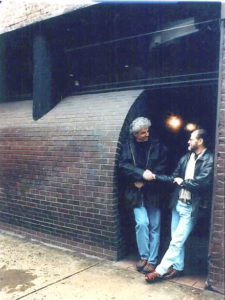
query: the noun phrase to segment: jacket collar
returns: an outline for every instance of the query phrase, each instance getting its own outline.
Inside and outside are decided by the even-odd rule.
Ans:
[[[135,138],[132,134],[130,137],[129,145],[132,156],[134,163],[135,166],[136,164],[135,159],[137,154],[136,151],[137,150],[135,146],[136,142],[137,143]],[[150,138],[150,137],[149,135],[148,145],[146,166],[147,168],[148,163],[151,150],[151,148],[152,150],[155,144],[156,144],[156,140],[154,138],[154,140]]]
[[[198,158],[196,159],[199,160],[205,160],[206,158],[206,156],[208,153],[209,152],[207,148],[206,147],[203,151],[203,153],[200,153]],[[193,152],[189,151],[191,152],[188,152],[187,158],[189,159],[191,155]]]

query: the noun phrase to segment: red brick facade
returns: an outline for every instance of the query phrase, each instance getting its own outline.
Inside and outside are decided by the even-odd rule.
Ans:
[[[124,120],[130,107],[141,91],[132,91],[108,93],[71,97],[64,100],[48,114],[38,121],[32,121],[32,102],[30,101],[0,104],[0,212],[1,228],[12,229],[47,242],[51,242],[77,251],[111,259],[116,259],[122,249],[119,238],[117,188],[115,182],[115,162],[118,139]]]
[[[23,0],[19,1],[15,0],[2,0],[0,4],[0,13],[1,17],[0,30],[0,34],[10,31],[44,20],[75,10],[95,4],[91,1],[72,1],[68,0],[60,1],[54,1],[49,0],[41,1],[29,1]]]
[[[219,91],[218,104],[218,122],[216,144],[215,169],[214,176],[214,194],[213,201],[212,214],[211,235],[209,249],[209,286],[214,290],[219,291],[224,294],[225,293],[224,280],[225,282],[224,275],[225,271],[224,258],[224,240],[225,232],[224,228],[225,220],[224,210],[225,206],[225,161],[225,46],[224,42],[225,38],[223,38],[222,52],[221,71],[221,90]]]

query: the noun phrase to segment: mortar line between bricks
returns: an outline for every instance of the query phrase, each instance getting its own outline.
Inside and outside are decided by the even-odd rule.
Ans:
[[[65,280],[71,277],[83,272],[96,266],[100,264],[100,262],[96,263],[92,265],[81,270],[69,275],[54,282],[48,284],[33,291],[28,293],[29,294],[27,294],[15,299],[15,300],[19,300],[24,298],[30,295],[40,291],[49,287],[50,286],[51,286]]]

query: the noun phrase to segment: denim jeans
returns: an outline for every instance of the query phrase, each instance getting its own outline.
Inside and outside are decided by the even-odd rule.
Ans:
[[[158,253],[160,241],[160,230],[161,214],[160,209],[155,207],[151,206],[147,208],[143,206],[138,208],[134,208],[134,213],[136,225],[135,227],[136,233],[136,237],[139,254],[142,259],[146,259],[150,263],[155,264],[157,263]]]
[[[170,266],[179,271],[182,271],[184,268],[184,253],[185,251],[184,246],[185,242],[190,234],[196,222],[196,217],[191,217],[192,209],[192,204],[186,204],[180,201],[177,202],[176,208],[172,210],[171,236],[171,241],[169,247],[167,251],[163,257],[161,263],[157,266],[156,270],[161,276],[165,274]]]

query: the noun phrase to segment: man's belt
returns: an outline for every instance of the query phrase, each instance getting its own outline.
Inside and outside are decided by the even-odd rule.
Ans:
[[[191,205],[192,203],[192,201],[191,200],[183,199],[179,199],[181,202],[186,204]]]

